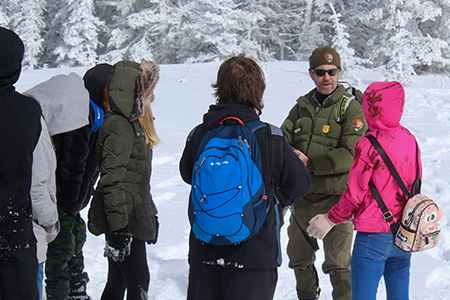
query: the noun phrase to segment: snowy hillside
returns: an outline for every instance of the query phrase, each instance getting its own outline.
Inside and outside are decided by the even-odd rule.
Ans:
[[[155,148],[151,183],[153,196],[159,211],[160,231],[158,244],[147,247],[148,259],[151,276],[149,299],[156,300],[172,300],[185,299],[187,284],[188,265],[187,260],[189,223],[187,217],[187,202],[189,187],[181,180],[178,170],[178,163],[184,147],[185,139],[190,129],[200,122],[209,105],[214,102],[211,85],[215,80],[219,63],[161,65],[161,79],[156,88],[156,100],[153,105],[157,131],[164,142]],[[410,295],[413,300],[426,300],[449,299],[450,287],[450,245],[448,217],[450,213],[450,194],[449,190],[450,160],[449,156],[450,140],[450,78],[438,77],[415,77],[409,87],[406,87],[406,107],[401,123],[415,133],[422,151],[424,176],[422,192],[438,202],[446,214],[440,222],[443,229],[438,247],[427,252],[414,254],[412,266]],[[262,63],[266,75],[267,87],[264,99],[266,104],[261,117],[264,121],[280,126],[298,96],[307,93],[314,86],[307,72],[308,65],[304,62],[282,62]],[[87,291],[95,300],[99,299],[106,280],[107,262],[103,255],[104,236],[96,237],[90,234],[84,249],[86,266],[90,279]],[[275,300],[296,300],[294,273],[287,266],[288,259],[285,253],[287,239],[285,226],[282,230],[282,242],[284,249],[284,260],[279,272],[279,278]],[[25,71],[16,87],[21,92],[56,74],[76,72],[82,76],[87,68],[72,68]],[[383,74],[361,68],[353,73],[361,79],[357,87],[363,91],[372,81],[382,80]],[[327,276],[319,274],[322,291],[321,300],[331,299],[331,286]],[[384,285],[380,284],[379,299],[385,299]],[[320,250],[316,266],[319,271],[323,256]],[[82,213],[87,216],[87,208]]]

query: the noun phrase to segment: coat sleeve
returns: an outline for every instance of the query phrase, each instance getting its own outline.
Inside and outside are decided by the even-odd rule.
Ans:
[[[310,174],[308,170],[304,164],[295,154],[289,145],[287,141],[284,141],[285,144],[284,149],[284,158],[283,166],[281,174],[280,183],[280,188],[277,193],[282,195],[281,198],[285,200],[283,204],[286,205],[290,205],[295,198],[302,198],[308,194],[311,186],[311,179]]]
[[[87,158],[90,150],[89,147],[90,131],[89,124],[78,129],[52,136],[56,151],[57,161],[56,179],[57,189],[57,196],[58,204],[67,214],[76,215],[81,208],[80,192],[83,182],[83,176],[85,171]]]
[[[297,104],[293,106],[288,115],[284,121],[281,127],[281,128],[284,133],[286,139],[291,146],[295,146],[294,135],[294,129],[296,120],[298,117],[299,105]]]
[[[45,228],[49,228],[56,224],[58,220],[58,214],[56,204],[56,193],[55,178],[56,158],[53,146],[45,121],[41,117],[41,125],[42,129],[40,137],[33,153],[32,178],[32,183],[30,192],[32,203],[33,218],[37,223],[39,225]]]
[[[203,125],[198,125],[192,129],[188,136],[186,140],[185,148],[184,148],[182,156],[180,160],[179,168],[180,174],[182,178],[187,184],[191,184],[192,171],[194,166],[194,162],[195,156],[194,158],[198,146],[206,130]]]
[[[348,187],[344,192],[339,202],[332,207],[328,213],[328,216],[331,221],[335,223],[341,223],[350,219],[354,214],[362,209],[370,191],[369,182],[372,177],[374,166],[374,162],[376,161],[377,153],[373,151],[369,151],[370,143],[367,139],[362,139],[356,144],[355,151],[354,161],[349,173]]]
[[[123,184],[127,171],[127,167],[133,146],[134,136],[134,130],[132,125],[129,121],[121,122],[117,120],[110,123],[108,127],[104,129],[103,146],[101,150],[101,158],[100,170],[101,174],[98,187],[102,192],[104,196],[104,207],[110,231],[116,231],[125,228],[128,224],[128,216],[126,204],[125,191]]]

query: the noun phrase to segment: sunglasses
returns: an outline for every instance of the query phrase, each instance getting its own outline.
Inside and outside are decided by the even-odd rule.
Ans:
[[[317,76],[321,77],[325,75],[326,72],[327,74],[328,72],[329,76],[333,76],[337,75],[340,70],[340,69],[323,70],[321,69],[311,69],[311,71],[315,73]]]

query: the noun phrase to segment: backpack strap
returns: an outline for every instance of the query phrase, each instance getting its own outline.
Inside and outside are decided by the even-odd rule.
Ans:
[[[418,159],[418,146],[416,141],[416,152],[417,168],[416,179],[412,187],[412,191],[409,192],[395,167],[385,151],[376,138],[372,134],[367,134],[366,136],[380,155],[394,178],[399,186],[407,197],[410,199],[413,193],[417,192],[417,188],[420,192],[420,173]],[[383,216],[387,222],[391,229],[394,234],[397,232],[399,226],[397,222],[393,217],[391,213],[386,206],[379,192],[376,188],[371,178],[369,184],[369,186],[375,199],[383,213]]]
[[[355,100],[362,104],[362,92],[354,87],[349,85],[340,101],[339,100],[336,107],[337,121],[340,124],[344,123],[344,116],[347,109],[352,101]],[[350,84],[347,82],[339,82],[341,83],[345,83]]]
[[[269,152],[272,173],[271,176],[275,191],[276,193],[280,188],[281,174],[284,162],[284,146],[285,148],[284,139],[285,139],[283,133],[281,129],[271,124],[263,122],[259,120],[256,120],[245,123],[245,126],[249,127],[252,131],[254,133],[261,128],[267,127],[269,134],[269,138],[270,154]]]
[[[270,157],[271,162],[272,178],[274,185],[274,189],[275,193],[280,189],[281,175],[282,170],[284,162],[284,154],[285,148],[284,137],[283,133],[281,129],[271,124],[267,124],[268,129],[270,134]]]
[[[397,222],[393,217],[392,213],[389,211],[384,202],[380,194],[374,184],[372,180],[373,179],[370,179],[369,184],[369,186],[376,201],[380,208],[383,213],[383,217],[386,221],[389,226],[390,226],[391,230],[394,234],[396,233],[399,227],[398,223]]]
[[[370,134],[366,135],[366,136],[380,155],[397,183],[402,190],[405,195],[409,198],[411,197],[411,194],[406,187],[406,186],[400,176],[395,167],[383,148],[378,141],[373,135]]]
[[[346,92],[341,99],[337,104],[336,110],[337,116],[337,123],[338,123],[342,124],[344,121],[344,116],[346,111],[352,100],[356,100],[356,98],[350,91],[349,93],[349,89],[354,89],[351,87],[347,89]]]

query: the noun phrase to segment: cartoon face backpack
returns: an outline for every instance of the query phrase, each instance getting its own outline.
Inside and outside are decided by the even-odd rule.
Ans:
[[[441,228],[437,222],[443,215],[442,211],[435,202],[425,195],[420,193],[420,187],[419,170],[417,170],[417,178],[411,192],[408,191],[396,169],[384,150],[374,136],[370,135],[365,135],[379,153],[388,168],[396,181],[402,190],[408,197],[406,204],[403,211],[402,219],[396,222],[391,213],[387,208],[378,191],[371,180],[370,187],[375,198],[383,213],[384,217],[390,226],[393,233],[396,246],[407,252],[413,252],[422,251],[433,248],[437,245]]]

